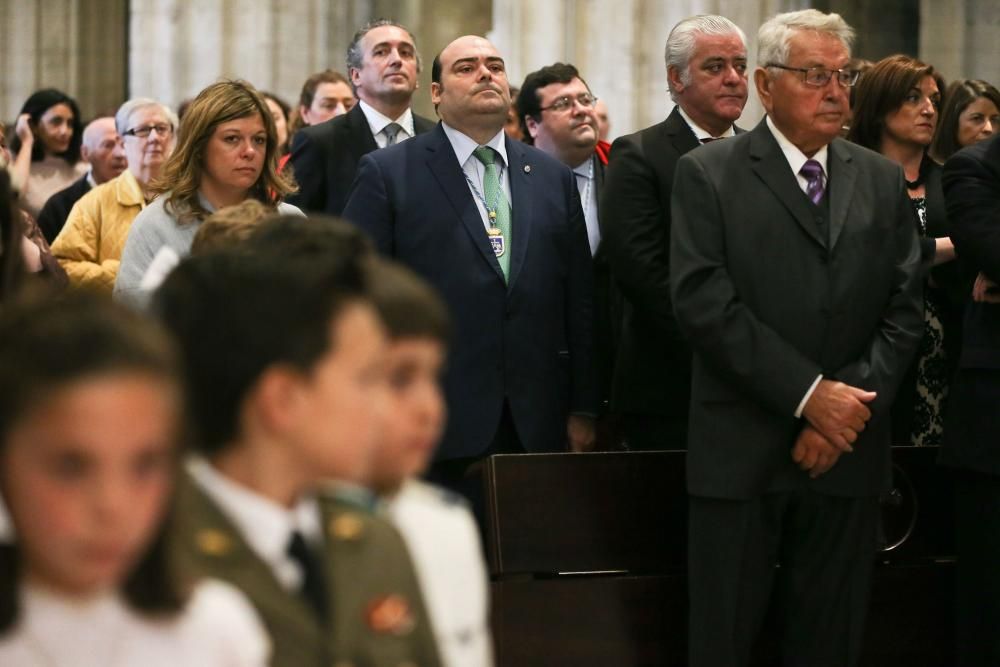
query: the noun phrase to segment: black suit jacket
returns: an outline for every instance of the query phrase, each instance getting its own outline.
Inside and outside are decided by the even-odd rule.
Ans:
[[[56,193],[49,198],[39,213],[37,221],[47,242],[51,245],[62,229],[72,208],[79,199],[91,189],[88,179],[88,175],[85,175],[68,187]]]
[[[970,302],[965,309],[962,346],[959,361],[959,370],[953,386],[941,458],[947,464],[1000,476],[1000,337],[1000,304]],[[945,165],[943,183],[951,232],[958,256],[975,271],[980,271],[995,282],[1000,283],[1000,134],[956,153]]]
[[[621,326],[612,384],[612,411],[656,415],[679,421],[686,421],[690,392],[690,349],[679,333],[673,313],[670,293],[669,256],[671,217],[670,204],[676,163],[680,156],[701,145],[676,108],[663,122],[616,140],[613,145],[601,199],[602,252],[606,253],[615,285],[623,296]]]
[[[592,266],[583,213],[573,174],[565,165],[535,148],[506,139],[512,203],[512,236],[509,285],[505,281],[488,239],[484,224],[449,140],[440,125],[433,131],[363,157],[343,216],[368,232],[380,251],[404,263],[428,280],[449,305],[454,323],[444,387],[449,410],[447,429],[437,454],[439,460],[479,456],[492,444],[506,399],[520,440],[527,451],[554,451],[566,448],[566,419],[570,412],[597,413],[592,351]]]
[[[920,249],[914,219],[900,167],[876,153],[836,138],[828,147],[829,226],[816,224],[823,212],[806,198],[765,120],[751,132],[692,151],[678,161],[672,210],[671,287],[678,324],[694,349],[687,470],[689,493],[701,496],[744,499],[810,485],[819,492],[845,496],[872,496],[883,490],[890,480],[890,405],[923,330]],[[790,451],[802,425],[793,413],[819,374],[877,393],[870,422],[854,444],[854,453],[844,454],[830,471],[813,481],[792,462]]]
[[[289,163],[300,190],[288,197],[287,202],[307,211],[339,216],[344,208],[362,156],[379,148],[360,104],[356,104],[348,113],[319,124],[301,129],[294,137]],[[418,134],[430,131],[436,123],[413,113],[414,131]]]

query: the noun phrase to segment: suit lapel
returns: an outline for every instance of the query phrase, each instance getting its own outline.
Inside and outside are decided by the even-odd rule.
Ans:
[[[378,146],[360,104],[356,104],[347,114],[347,125],[349,129],[349,148],[356,161],[360,160],[362,156],[377,149]]]
[[[678,154],[682,155],[696,148],[701,145],[691,129],[680,114],[678,107],[675,107],[663,123],[664,132],[668,135],[668,140]]]
[[[533,178],[530,161],[523,147],[510,139],[505,138],[508,161],[508,171],[512,203],[512,242],[510,267],[509,286],[513,286],[524,263],[531,234],[533,209]]]
[[[753,131],[750,138],[750,153],[752,169],[812,239],[825,248],[827,244],[822,238],[815,222],[815,216],[796,179],[780,147],[767,126],[766,119],[761,121]]]
[[[483,220],[470,191],[461,166],[447,137],[439,123],[434,135],[426,145],[428,153],[426,163],[430,172],[437,181],[469,235],[472,242],[495,272],[500,280],[504,280],[502,270],[489,242]],[[517,232],[513,231],[513,237],[517,239]]]
[[[846,218],[854,195],[857,173],[850,154],[839,140],[835,140],[830,144],[828,156],[830,173],[828,193],[830,205],[830,248],[833,249],[846,222]]]

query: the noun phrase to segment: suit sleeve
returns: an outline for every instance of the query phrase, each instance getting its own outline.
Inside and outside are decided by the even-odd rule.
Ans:
[[[343,214],[344,218],[358,226],[367,233],[380,253],[390,256],[394,253],[393,233],[394,223],[394,212],[387,193],[385,180],[378,162],[370,155],[365,155],[361,160]]]
[[[37,218],[37,222],[47,242],[52,244],[55,240],[67,219],[67,212],[62,204],[61,198],[51,196],[42,208]]]
[[[894,283],[882,318],[861,358],[836,372],[834,377],[842,382],[878,393],[876,407],[884,411],[889,409],[923,333],[923,281],[926,265],[922,259],[923,253],[914,218],[915,214],[904,187],[900,169],[894,243]]]
[[[594,353],[594,291],[593,268],[585,220],[574,176],[567,169],[566,174],[568,181],[566,189],[569,194],[567,205],[570,229],[570,257],[566,307],[568,336],[572,368],[571,413],[597,415],[599,410],[596,367]]]
[[[670,278],[674,309],[679,327],[702,359],[762,405],[783,416],[792,416],[804,396],[822,369],[760,320],[741,300],[727,268],[727,251],[719,195],[705,172],[703,165],[689,153],[679,160],[673,189]]]
[[[678,338],[676,322],[671,305],[669,255],[671,213],[669,209],[670,191],[660,194],[658,178],[639,147],[630,139],[619,139],[613,146],[601,200],[600,215],[603,243],[617,285],[632,304],[643,311],[671,341]]]
[[[84,195],[71,210],[65,225],[53,244],[52,252],[68,275],[71,284],[76,287],[90,287],[110,294],[113,288],[119,265],[118,258],[109,258],[101,261],[99,255],[99,235],[101,211],[98,198]]]
[[[948,218],[956,251],[963,262],[983,272],[995,282],[1000,283],[1000,174],[990,169],[987,162],[980,161],[975,155],[964,150],[949,159],[944,168],[944,188]],[[990,147],[995,153],[997,144],[993,141]]]
[[[300,190],[286,198],[287,202],[305,211],[320,212],[325,211],[327,196],[326,158],[325,143],[321,137],[316,137],[305,128],[295,134],[288,164]]]

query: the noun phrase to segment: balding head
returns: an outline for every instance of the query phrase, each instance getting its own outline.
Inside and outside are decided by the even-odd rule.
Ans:
[[[84,130],[82,137],[81,154],[84,160],[90,163],[93,177],[97,184],[105,182],[119,175],[127,166],[125,156],[121,144],[121,138],[116,129],[114,117],[99,117],[88,124]]]

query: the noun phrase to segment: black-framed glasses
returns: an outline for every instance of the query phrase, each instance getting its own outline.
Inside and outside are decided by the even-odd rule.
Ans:
[[[574,102],[578,103],[581,107],[588,109],[593,107],[599,98],[588,93],[581,93],[575,97],[567,95],[557,98],[553,103],[546,107],[541,107],[539,111],[552,110],[558,112],[563,112],[569,110],[572,106]]]
[[[860,75],[860,70],[837,69],[835,70],[817,66],[809,68],[801,68],[791,67],[775,63],[768,63],[766,67],[771,67],[799,73],[806,84],[815,87],[825,87],[836,74],[839,84],[845,87],[850,87],[856,84]]]
[[[125,131],[123,134],[127,136],[132,136],[140,138],[148,138],[152,132],[156,132],[159,137],[167,137],[171,135],[173,131],[172,125],[166,124],[152,124],[150,125],[135,127]]]

